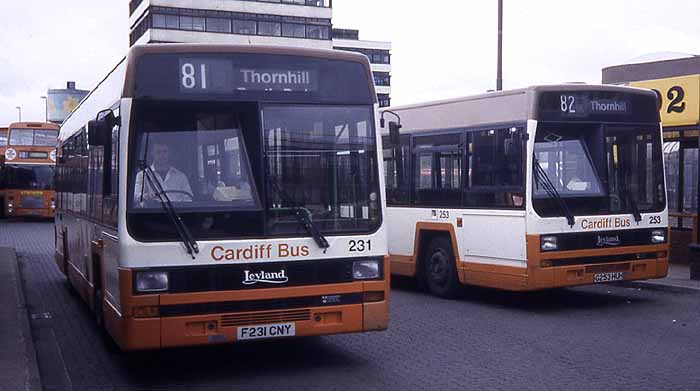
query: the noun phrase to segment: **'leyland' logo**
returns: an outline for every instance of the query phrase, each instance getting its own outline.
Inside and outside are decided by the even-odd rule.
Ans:
[[[263,271],[257,272],[251,272],[248,270],[244,270],[244,280],[241,282],[245,285],[253,285],[258,283],[281,284],[287,283],[289,279],[288,278],[284,269],[280,270],[282,271],[276,272],[267,272]]]
[[[622,243],[621,242],[619,235],[613,236],[608,236],[598,235],[596,245],[599,247],[614,246],[618,246]]]

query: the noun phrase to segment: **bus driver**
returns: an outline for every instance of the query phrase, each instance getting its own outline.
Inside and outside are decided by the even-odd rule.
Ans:
[[[170,154],[168,145],[161,143],[155,143],[152,152],[152,163],[150,167],[159,183],[170,200],[174,202],[191,202],[193,198],[193,194],[187,176],[170,164]],[[136,176],[134,196],[137,203],[144,201],[157,200],[158,198],[155,191],[151,187],[142,170]]]

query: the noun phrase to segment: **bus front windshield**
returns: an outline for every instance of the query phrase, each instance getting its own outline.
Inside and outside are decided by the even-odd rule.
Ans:
[[[593,215],[661,212],[666,205],[660,131],[652,125],[643,127],[618,125],[541,124],[536,134],[534,152],[534,164],[539,164],[546,179],[533,174],[533,206],[540,216],[551,217],[564,215],[556,199],[546,192],[543,181],[548,179],[573,215]]]
[[[49,147],[54,147],[57,143],[58,131],[56,130],[30,129],[14,128],[10,130],[9,145],[14,146],[26,146]]]
[[[53,190],[54,166],[46,165],[5,165],[3,174],[4,188],[10,190]]]
[[[178,235],[158,195],[158,187],[162,187],[166,196],[196,239],[228,239],[273,236],[308,236],[308,231],[299,220],[299,212],[323,234],[369,232],[375,229],[380,219],[376,141],[371,107],[260,105],[254,104],[210,104],[206,105],[144,102],[136,112],[136,131],[132,137],[129,188],[128,226],[134,237],[145,240],[176,240]]]

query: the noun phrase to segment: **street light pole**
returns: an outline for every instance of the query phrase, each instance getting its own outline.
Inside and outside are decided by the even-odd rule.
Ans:
[[[45,122],[48,122],[48,100],[47,96],[41,96],[40,98],[44,100],[45,104]]]
[[[17,122],[21,122],[22,121],[21,108],[22,107],[18,106],[15,108],[18,110],[19,116],[19,121]]]
[[[498,0],[498,42],[497,65],[497,73],[496,90],[501,91],[503,86],[502,69],[502,63],[503,41],[503,0]]]

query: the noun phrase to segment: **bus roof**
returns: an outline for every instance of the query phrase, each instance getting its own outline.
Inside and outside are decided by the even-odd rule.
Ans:
[[[208,53],[231,53],[285,55],[354,62],[361,64],[367,73],[368,86],[371,90],[371,95],[376,103],[376,92],[374,87],[372,71],[367,57],[358,53],[336,50],[289,47],[266,45],[200,44],[165,43],[160,44],[136,45],[129,49],[127,54],[107,75],[79,104],[64,121],[61,127],[68,130],[62,130],[59,139],[65,140],[81,127],[90,119],[94,119],[95,113],[82,113],[81,108],[89,103],[92,106],[100,107],[100,110],[111,107],[120,98],[131,98],[135,97],[136,82],[135,78],[136,66],[140,58],[149,54]]]
[[[126,98],[134,97],[136,64],[141,57],[150,54],[168,54],[189,53],[200,54],[213,53],[220,54],[227,53],[285,55],[354,62],[362,64],[366,69],[369,81],[373,80],[371,67],[366,56],[358,53],[337,50],[290,47],[266,45],[242,45],[220,44],[149,44],[133,46],[128,54],[126,80],[122,97]],[[373,83],[370,82],[373,96],[376,96]]]
[[[9,126],[10,129],[38,129],[55,130],[59,130],[59,125],[53,123],[37,122],[19,122],[15,123],[11,123]]]
[[[645,95],[656,100],[656,94],[650,90],[622,86],[577,84],[539,85],[518,89],[485,93],[476,95],[384,108],[380,112],[392,111],[400,115],[404,132],[445,129],[461,127],[514,122],[523,122],[536,117],[539,96],[547,92],[612,92]]]

